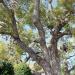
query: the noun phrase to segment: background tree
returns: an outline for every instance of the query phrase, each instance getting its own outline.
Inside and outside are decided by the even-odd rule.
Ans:
[[[32,75],[30,68],[24,63],[18,63],[20,64],[15,64],[14,67],[15,75]]]
[[[14,75],[14,69],[12,64],[8,62],[2,61],[0,61],[0,74],[3,75]]]

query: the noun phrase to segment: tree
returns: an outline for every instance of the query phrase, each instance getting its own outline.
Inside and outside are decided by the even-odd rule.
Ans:
[[[45,10],[45,7],[43,6],[41,1],[39,0],[29,0],[27,5],[30,5],[29,9],[33,9],[25,13],[21,12],[20,8],[18,8],[19,10],[18,12],[17,9],[16,7],[17,5],[17,0],[8,0],[10,1],[4,0],[0,0],[1,6],[4,9],[1,9],[2,13],[0,13],[0,14],[4,16],[1,16],[1,20],[0,24],[1,22],[0,34],[3,34],[11,36],[16,42],[20,47],[22,49],[29,54],[29,56],[39,64],[43,69],[45,73],[45,75],[61,75],[60,62],[60,60],[59,51],[57,47],[57,42],[58,44],[59,39],[65,35],[69,35],[71,34],[70,27],[71,26],[70,23],[74,23],[74,15],[73,17],[74,13],[74,9],[70,9],[74,7],[72,6],[75,1],[73,0],[68,0],[66,3],[65,0],[58,0],[58,6],[55,8],[52,7],[52,1],[49,1],[49,6],[51,3],[51,9],[49,11]],[[28,44],[32,42],[30,39],[27,45],[25,41],[24,43],[23,37],[26,37],[22,35],[21,35],[20,31],[23,31],[23,26],[25,22],[26,24],[26,22],[31,23],[32,23],[34,28],[37,28],[39,37],[38,40],[39,40],[38,42],[40,46],[39,48],[40,48],[42,52],[41,54],[44,54],[41,56],[35,52],[35,50],[31,47],[28,46]],[[46,41],[46,37],[45,39],[46,34],[45,31],[45,27],[47,31],[48,30],[51,30],[47,33],[51,33],[48,35],[52,36],[50,41],[49,44],[50,44],[47,48]],[[17,21],[17,16],[21,17],[22,15],[23,19],[19,20],[18,19]],[[24,2],[22,2],[21,7],[23,3]],[[26,8],[20,7],[24,9]],[[23,22],[24,20],[24,23],[21,23]],[[15,7],[16,9],[14,9]],[[4,11],[5,9],[5,13]],[[34,42],[36,42],[35,40]]]

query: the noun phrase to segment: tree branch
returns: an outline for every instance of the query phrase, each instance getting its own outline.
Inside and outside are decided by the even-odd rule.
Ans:
[[[37,55],[33,50],[32,48],[26,46],[26,44],[18,38],[14,38],[18,45],[29,54],[30,57],[34,59],[32,60],[37,60],[35,61],[39,62],[41,62],[39,61],[43,59]]]
[[[52,9],[53,9],[52,2],[54,0],[48,0],[49,4],[50,2],[51,8]]]
[[[63,31],[65,32],[61,32],[59,33],[57,38],[59,39],[60,38],[64,36],[65,35],[71,35],[71,32],[69,31]]]
[[[54,26],[54,29],[53,34],[58,34],[63,27],[67,24],[68,24],[68,19],[66,18],[64,19],[58,20],[59,22],[59,24]]]
[[[0,30],[0,34],[10,35],[12,38],[13,36],[13,38],[17,43],[24,51],[28,53],[31,58],[38,63],[42,64],[40,63],[43,63],[40,61],[44,61],[46,60],[42,58],[36,54],[32,48],[26,46],[26,45],[22,40],[21,42],[20,38],[18,38],[14,37],[11,33],[5,32],[1,32]]]
[[[15,13],[14,10],[10,10],[10,13],[9,13],[11,17],[12,25],[11,25],[12,26],[13,34],[14,37],[19,38],[19,33],[18,33],[17,25],[16,25]],[[10,13],[11,13],[11,14]]]
[[[41,25],[40,16],[40,0],[33,0],[35,1],[34,5],[33,18],[32,16],[33,23],[38,30],[39,35],[40,39],[39,37],[40,41],[40,45],[43,50],[47,52],[49,52],[45,50],[48,50],[46,44],[45,37],[45,33],[42,23]]]
[[[32,48],[28,47],[27,46],[23,41],[22,42],[19,36],[17,27],[16,22],[14,14],[15,16],[15,14],[13,10],[9,10],[8,8],[9,12],[10,16],[11,16],[12,26],[13,33],[12,34],[10,33],[4,32],[0,32],[2,34],[6,34],[12,36],[17,43],[23,50],[29,54],[29,57],[30,55],[32,59],[33,57],[33,61],[34,60],[41,65],[43,61],[44,63],[45,59],[42,58],[36,54]],[[7,8],[5,4],[4,3],[3,1],[3,5]]]

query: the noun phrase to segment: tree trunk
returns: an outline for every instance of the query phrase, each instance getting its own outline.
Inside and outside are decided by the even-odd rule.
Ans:
[[[53,54],[52,52],[50,61],[51,67],[53,71],[54,75],[60,75],[61,70],[60,69],[60,58],[55,55],[55,51],[54,53],[52,49]]]
[[[15,39],[17,43],[23,50],[27,51],[32,58],[41,66],[42,66],[43,70],[44,68],[45,75],[61,75],[60,72],[60,63],[58,53],[58,51],[56,47],[57,47],[56,44],[52,44],[51,48],[52,47],[50,50],[50,52],[51,52],[49,57],[50,59],[50,63],[49,60],[40,58],[39,56],[35,54],[31,48],[26,47],[25,43],[19,39]]]
[[[52,60],[50,61],[51,67],[53,71],[54,75],[60,75],[61,70],[60,69],[60,63],[58,58],[56,57],[52,57]]]
[[[61,70],[60,70],[60,61],[59,60],[60,60],[59,57],[56,56],[55,53],[53,52],[53,55],[51,55],[51,58],[49,63],[46,61],[45,62],[42,62],[42,67],[43,67],[45,74],[45,75],[61,75],[60,71],[61,72]],[[53,51],[53,50],[52,50]]]
[[[48,61],[44,61],[40,63],[42,64],[41,65],[45,73],[45,75],[54,75],[52,70],[51,67],[50,63],[46,62]]]
[[[51,40],[50,55],[50,60],[51,68],[54,74],[55,75],[61,75],[60,62],[60,57],[58,53],[57,45],[57,41],[56,37],[53,37]]]
[[[48,65],[47,61],[46,63],[42,63],[42,66],[44,70],[45,74],[46,75],[61,75],[60,72],[59,68],[58,70],[58,65],[56,65],[53,63],[51,67],[49,63]],[[54,65],[54,66],[53,67],[53,65]]]

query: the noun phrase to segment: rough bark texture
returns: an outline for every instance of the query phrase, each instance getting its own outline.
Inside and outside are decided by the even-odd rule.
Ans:
[[[53,37],[52,37],[51,41],[50,54],[50,60],[51,68],[53,71],[54,75],[60,75],[60,71],[61,73],[60,68],[60,59],[58,54],[57,43],[57,39],[58,41],[57,36],[57,32],[54,31],[53,33]]]

